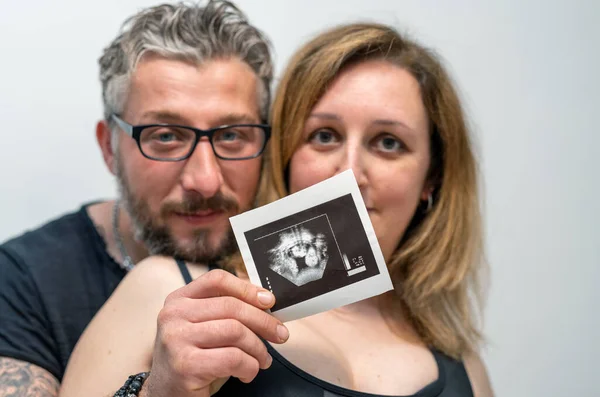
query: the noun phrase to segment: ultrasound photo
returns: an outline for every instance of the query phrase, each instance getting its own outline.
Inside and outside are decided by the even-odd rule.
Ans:
[[[251,281],[271,291],[276,297],[276,303],[270,312],[287,320],[315,313],[382,293],[391,288],[391,282],[377,241],[353,175],[345,173],[329,179],[329,189],[326,181],[271,204],[232,218],[231,222]],[[338,196],[334,198],[328,197],[336,194],[336,188]],[[357,193],[359,198],[357,207]]]
[[[347,194],[341,197],[286,217],[246,232],[245,235],[262,283],[275,294],[277,301],[271,312],[276,311],[302,301],[351,284],[380,273],[351,195]]]

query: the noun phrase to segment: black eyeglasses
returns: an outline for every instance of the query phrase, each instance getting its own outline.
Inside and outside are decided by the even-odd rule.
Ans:
[[[112,118],[122,130],[136,141],[141,152],[146,158],[159,161],[181,161],[190,157],[200,139],[206,135],[217,158],[225,160],[244,160],[258,157],[263,151],[270,137],[271,131],[270,126],[262,124],[239,124],[222,126],[206,130],[197,129],[187,126],[164,124],[151,124],[134,126],[126,122],[113,113]]]

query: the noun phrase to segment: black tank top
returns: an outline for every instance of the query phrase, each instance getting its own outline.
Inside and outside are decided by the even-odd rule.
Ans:
[[[246,384],[233,377],[228,380],[213,397],[235,397],[239,396],[250,397],[392,397],[359,392],[337,386],[317,378],[305,372],[287,360],[268,343],[264,341],[268,351],[274,360],[272,364],[267,370],[261,370],[253,381]],[[411,396],[395,396],[398,397],[472,397],[473,393],[469,379],[462,361],[458,361],[434,349],[432,351],[438,367],[438,379]],[[192,282],[192,278],[187,267],[183,261],[176,260],[178,266],[186,283]],[[209,271],[218,268],[217,266],[209,265]]]

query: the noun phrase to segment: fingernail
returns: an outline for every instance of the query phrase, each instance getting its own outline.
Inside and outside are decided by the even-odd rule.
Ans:
[[[282,325],[278,325],[277,328],[277,332],[278,336],[282,342],[286,341],[289,337],[289,333],[288,329],[284,326]]]
[[[273,301],[273,295],[270,293],[265,291],[262,291],[258,292],[258,299],[260,303],[266,306],[270,305]]]
[[[271,365],[273,360],[271,355],[268,355],[267,358],[266,367],[263,369],[268,369]]]

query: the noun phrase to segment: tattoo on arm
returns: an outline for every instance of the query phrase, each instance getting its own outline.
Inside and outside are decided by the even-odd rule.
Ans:
[[[23,361],[5,357],[0,357],[0,397],[58,397],[59,383],[57,379],[47,371],[33,364]]]

